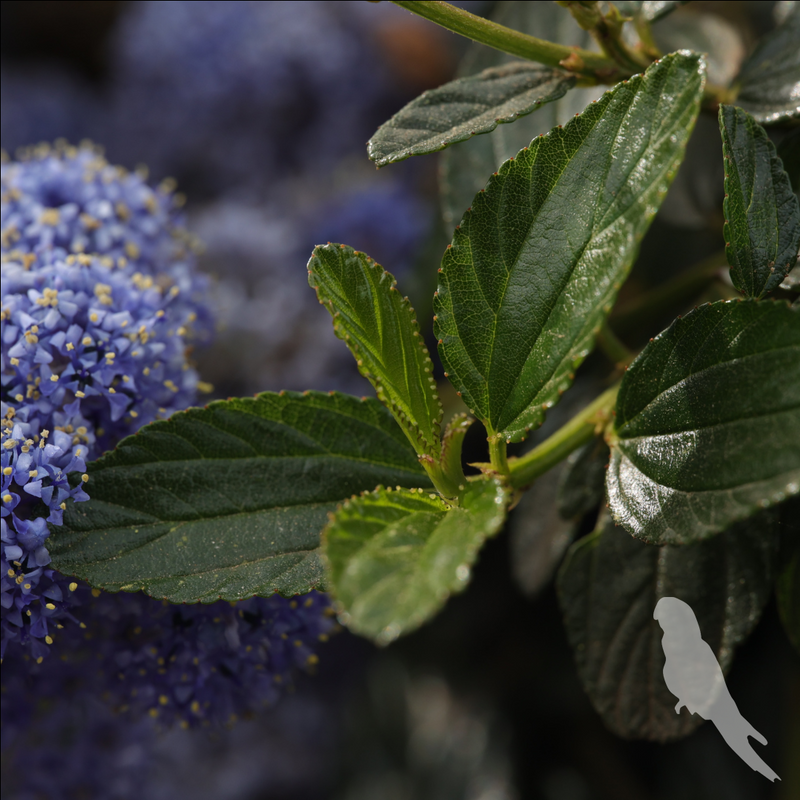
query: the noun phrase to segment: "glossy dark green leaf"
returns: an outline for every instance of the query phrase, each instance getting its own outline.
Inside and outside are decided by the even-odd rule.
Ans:
[[[724,301],[702,306],[674,323],[648,345],[624,375],[616,406],[615,436],[607,479],[608,500],[615,519],[640,539],[657,544],[678,544],[702,539],[726,529],[731,523],[800,492],[800,308],[791,308],[786,302]]]
[[[472,412],[484,422],[490,434],[518,442],[544,419],[544,412],[571,383],[573,372],[592,347],[595,332],[603,321],[635,257],[638,246],[675,173],[698,112],[703,83],[702,59],[692,54],[673,54],[652,65],[644,76],[636,76],[613,89],[562,128],[554,130],[505,163],[473,201],[444,256],[435,304],[435,331],[446,372]]]
[[[329,569],[329,587],[337,601],[341,621],[355,632],[385,644],[423,624],[443,606],[449,596],[466,588],[479,550],[486,538],[498,532],[505,518],[508,491],[499,480],[490,479],[471,482],[464,493],[459,507],[448,506],[438,495],[425,491],[380,489],[349,500],[333,516],[323,535],[323,550]]]
[[[725,672],[730,667],[735,647],[751,633],[770,595],[777,542],[776,511],[769,510],[706,542],[681,547],[648,545],[631,537],[606,516],[596,532],[574,544],[558,575],[558,589],[561,608],[583,686],[607,726],[619,736],[663,741],[685,736],[703,721],[698,715],[692,716],[686,708],[675,714],[676,697],[668,690],[663,678],[664,658],[661,627],[653,618],[654,607],[661,597],[677,597],[693,607],[704,639],[711,647]]]
[[[800,205],[774,146],[761,126],[747,112],[733,106],[721,105],[718,118],[722,137],[725,169],[724,232],[727,256],[734,285],[747,296],[758,298],[776,288],[795,264],[800,246]]]
[[[777,149],[778,154],[790,179],[795,196],[800,197],[800,126],[788,132],[781,141]],[[800,256],[798,261],[786,276],[781,284],[781,288],[789,291],[800,292]]]
[[[389,408],[419,453],[439,458],[440,427],[442,412],[432,372],[432,363],[408,298],[403,298],[397,289],[395,278],[367,255],[339,243],[316,247],[308,265],[309,283],[316,291],[320,301],[332,314],[336,335],[345,341],[356,359],[361,374],[368,378],[375,388],[379,399]]]
[[[800,23],[800,7],[795,7],[777,28],[762,38],[743,66],[738,79],[740,87],[736,103],[752,114],[757,121],[763,124],[771,124],[787,120],[800,118]]]
[[[191,409],[147,426],[89,467],[91,501],[67,506],[63,527],[55,529],[47,543],[56,568],[106,590],[140,591],[175,602],[210,602],[221,598],[232,601],[255,595],[304,593],[323,584],[323,571],[319,553],[320,534],[329,514],[345,497],[383,483],[428,487],[429,483],[403,433],[379,401],[336,394],[286,393],[214,402],[204,409]]]
[[[489,134],[475,137],[442,153],[440,184],[443,216],[448,227],[453,228],[457,224],[476,193],[485,185],[487,177],[497,170],[503,162],[529,144],[533,138],[570,119],[592,101],[602,95],[603,87],[573,88],[562,97],[539,108],[537,112],[521,118],[512,125],[501,125]],[[571,14],[550,2],[521,3],[508,0],[494,4],[491,19],[507,27],[557,43],[592,49],[593,41],[589,33],[580,29]],[[459,68],[460,76],[475,75],[486,69],[512,63],[513,56],[473,42]]]
[[[488,68],[477,75],[459,79],[423,93],[382,125],[368,143],[368,156],[380,167],[414,156],[437,152],[448,146],[494,130],[499,124],[512,122],[561,97],[574,85],[576,79],[567,72],[530,63],[517,61],[501,66]]]

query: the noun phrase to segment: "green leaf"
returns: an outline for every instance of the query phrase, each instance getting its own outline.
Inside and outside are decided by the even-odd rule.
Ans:
[[[451,507],[439,497],[421,490],[414,491],[382,489],[352,499],[338,509],[323,533],[323,548],[329,571],[330,589],[337,601],[342,622],[355,632],[385,644],[418,627],[437,613],[450,595],[465,589],[478,552],[486,538],[498,532],[504,522],[508,493],[501,481],[494,479],[469,482],[459,507]]]
[[[472,203],[444,256],[435,304],[435,331],[446,372],[472,412],[484,422],[490,435],[517,442],[544,419],[544,409],[554,404],[571,382],[573,372],[592,347],[594,334],[601,325],[635,257],[638,246],[675,173],[698,112],[703,83],[702,58],[689,54],[673,54],[652,65],[645,74],[620,84],[561,129],[555,129],[506,162]]]
[[[574,88],[561,98],[542,106],[536,113],[521,118],[512,125],[501,125],[489,134],[476,137],[442,153],[440,182],[443,216],[450,229],[457,224],[476,193],[485,185],[486,177],[496,171],[503,162],[529,144],[534,137],[570,119],[592,101],[602,95],[604,87]],[[507,1],[495,3],[491,19],[507,27],[554,42],[591,49],[593,41],[589,33],[579,28],[571,15],[553,3],[524,3]],[[473,42],[459,68],[460,75],[474,75],[485,69],[511,63],[512,56]]]
[[[653,618],[654,607],[663,596],[676,597],[692,606],[704,639],[710,645],[724,672],[730,668],[735,647],[751,633],[770,595],[777,541],[776,514],[772,509],[740,524],[712,540],[682,547],[655,547],[633,539],[606,517],[595,532],[573,545],[558,575],[559,601],[583,686],[607,726],[618,736],[664,741],[685,736],[703,721],[685,708],[675,714],[676,697],[669,692],[663,678],[664,659],[661,628]]]
[[[308,265],[309,283],[316,291],[320,301],[332,314],[336,335],[345,341],[356,359],[360,371],[375,387],[378,397],[391,411],[419,454],[426,454],[438,459],[442,412],[432,371],[432,363],[408,298],[403,298],[397,290],[395,278],[367,255],[339,243],[316,247]]]
[[[726,529],[732,523],[800,491],[800,308],[791,308],[786,302],[720,301],[702,307],[679,319],[646,346],[624,376],[617,400],[615,434],[607,480],[609,504],[615,519],[637,537],[655,544],[679,544],[702,539]]]
[[[288,392],[212,403],[204,409],[191,409],[150,425],[122,441],[118,448],[89,466],[91,501],[67,506],[63,527],[55,529],[48,543],[54,567],[106,590],[142,591],[175,602],[211,602],[220,598],[232,601],[255,595],[304,593],[323,584],[323,570],[319,555],[320,533],[335,505],[354,493],[385,483],[424,487],[429,483],[406,439],[386,409],[375,399],[359,400],[348,395]]]
[[[774,146],[761,126],[747,112],[733,106],[721,105],[719,113],[725,169],[724,232],[727,256],[734,285],[747,296],[758,298],[777,287],[795,264],[800,246],[800,205]]]
[[[777,28],[762,38],[743,66],[738,79],[740,87],[736,103],[750,113],[761,124],[772,124],[786,120],[800,118],[800,40],[800,7],[795,7]]]
[[[509,123],[564,95],[575,83],[575,77],[564,71],[518,61],[501,66],[488,68],[477,75],[458,79],[422,94],[382,125],[368,143],[368,156],[380,167],[414,156],[437,152],[451,145],[494,130],[498,124]]]

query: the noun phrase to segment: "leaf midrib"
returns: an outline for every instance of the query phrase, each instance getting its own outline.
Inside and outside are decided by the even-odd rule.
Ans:
[[[417,591],[426,582],[421,580],[417,572],[418,565],[437,531],[453,508],[439,511],[435,510],[423,512],[413,512],[397,522],[405,523],[408,518],[420,513],[441,516],[435,526],[422,543],[410,543],[405,547],[416,551],[417,555],[416,559],[406,560],[395,569],[370,585],[369,589],[359,594],[359,601],[363,601],[376,594],[380,588],[401,576],[410,574],[414,577],[407,586],[403,587],[397,597],[397,608],[403,607],[407,601],[409,594]],[[364,549],[366,545],[359,548],[359,553]],[[448,590],[448,596],[453,591]],[[391,526],[384,530],[389,531]]]
[[[552,194],[550,192],[547,197],[532,216],[525,235],[520,240],[520,244],[513,256],[510,268],[502,256],[503,249],[500,245],[500,255],[498,259],[502,265],[505,272],[505,279],[499,303],[495,312],[483,288],[478,276],[472,251],[472,240],[471,235],[468,239],[470,246],[470,265],[473,276],[473,281],[481,293],[484,302],[492,315],[492,329],[490,341],[486,349],[490,354],[489,365],[490,374],[495,361],[490,355],[495,353],[498,322],[502,312],[507,295],[507,288],[511,275],[519,267],[520,253],[526,241],[530,238],[530,234]],[[487,420],[493,431],[491,394],[489,389],[487,376],[476,366],[472,357],[468,356],[476,371],[486,384],[486,392]],[[584,141],[578,151],[563,164],[558,176],[553,183],[553,187],[557,186],[561,180],[565,171],[583,148]],[[592,237],[592,233],[566,275],[566,280],[562,283],[562,287],[567,284],[587,246]],[[501,419],[513,393],[513,389],[507,393],[506,399],[496,418]],[[545,329],[557,302],[554,302],[548,310],[539,334]],[[539,145],[528,173],[532,173],[541,151],[542,145]],[[595,128],[602,116],[598,116],[587,135]],[[467,348],[459,331],[459,339],[466,354]],[[505,179],[500,194],[501,202],[505,183]],[[553,374],[551,372],[544,384],[545,386]],[[458,322],[456,318],[456,330],[459,330]],[[530,202],[530,195],[527,201]],[[518,385],[518,380],[514,385]]]
[[[176,468],[196,465],[199,461],[203,461],[205,466],[215,462],[243,464],[249,461],[283,461],[293,459],[313,460],[318,459],[330,459],[362,463],[379,468],[389,468],[404,472],[424,480],[425,476],[423,471],[412,470],[405,466],[399,466],[386,462],[380,462],[367,458],[337,454],[329,451],[323,453],[301,454],[230,457],[226,458],[202,456],[193,459],[165,460],[157,459],[148,463],[120,464],[99,469],[91,473],[94,480],[101,479],[101,476],[118,471],[133,472],[140,468],[144,471],[162,465],[175,465]],[[152,455],[156,455],[146,448],[141,448]]]
[[[750,487],[759,486],[773,481],[783,475],[789,480],[796,473],[800,477],[800,469],[793,470],[788,473],[780,473],[769,477],[743,483],[738,483],[732,486],[710,489],[698,489],[689,491],[675,487],[652,478],[643,471],[628,454],[619,449],[621,457],[629,461],[632,466],[654,484],[657,490],[663,489],[685,496],[709,495],[723,493],[727,494]],[[748,507],[752,504],[748,502],[741,502],[734,497],[729,498],[739,505]],[[662,499],[657,491],[659,502],[659,506]],[[715,526],[705,524],[706,528],[711,528]],[[663,510],[661,516],[663,517]]]
[[[198,571],[190,573],[176,573],[165,576],[151,576],[130,581],[106,581],[104,586],[117,586],[121,587],[150,582],[168,580],[174,578],[192,578],[196,576],[213,576],[215,571],[231,571],[244,564],[251,566],[278,556],[272,556],[246,562],[236,565]],[[274,583],[297,569],[319,550],[305,550],[292,551],[286,555],[306,553],[304,557],[289,566],[284,570],[269,579],[269,583]],[[197,596],[199,602],[203,602],[200,598],[215,594],[219,598],[223,597],[221,593],[225,588],[225,583],[218,587],[210,587]]]
[[[192,519],[162,518],[142,510],[135,506],[127,506],[120,503],[99,498],[95,498],[95,503],[101,503],[111,509],[120,509],[145,514],[155,520],[154,522],[134,523],[113,527],[104,527],[103,530],[121,530],[133,528],[143,528],[159,524],[174,524],[179,525],[231,518],[240,515],[249,515],[261,513],[267,511],[277,511],[298,508],[306,508],[311,510],[315,507],[333,505],[341,501],[345,498],[340,498],[323,501],[298,502],[294,503],[269,506],[265,506],[249,510],[240,510],[222,514],[204,514]],[[88,530],[68,529],[73,533],[89,534],[99,529],[93,528]],[[182,501],[184,505],[189,506],[186,501]]]
[[[307,431],[294,427],[284,420],[259,415],[243,409],[235,408],[234,413],[253,418],[260,421],[272,422],[284,428],[295,436],[299,434],[307,441],[331,456],[350,458],[333,452]],[[308,408],[321,411],[332,416],[341,417],[343,421],[354,421],[380,433],[382,438],[387,438],[401,446],[406,446],[406,440],[393,437],[391,432],[377,424],[320,404],[309,403]],[[150,434],[173,436],[193,448],[198,454],[197,460],[213,460],[198,449],[196,444],[181,434],[172,430],[144,430],[129,446],[140,448],[155,457],[155,453],[146,445]],[[236,441],[243,443],[256,454],[251,458],[279,458],[284,456],[259,455],[252,442],[233,432],[215,425],[198,414],[185,417],[193,423],[199,424]],[[109,454],[120,458],[126,448],[124,447]],[[182,463],[179,461],[168,461],[156,458],[157,463]],[[242,460],[247,457],[232,456],[223,460]],[[116,467],[102,467],[103,470],[118,468]],[[354,457],[353,460],[367,460]],[[128,468],[132,465],[118,465]],[[95,463],[103,463],[101,459]],[[382,462],[369,462],[379,464]]]
[[[440,130],[407,126],[395,121],[390,128],[406,132],[422,133],[427,135],[423,142],[434,138],[463,125],[485,114],[492,109],[498,108],[498,103],[484,102],[476,100],[446,98],[445,94],[441,93],[433,95],[434,101],[427,104],[420,103],[420,107],[427,110],[457,104],[461,104],[479,109],[477,112],[470,111],[470,115],[460,122],[449,123],[447,128]],[[544,85],[551,83],[559,83],[567,78],[555,78],[551,76],[535,85],[521,87],[503,101],[501,105],[505,105],[517,99],[521,96],[539,89]],[[473,83],[486,83],[486,81],[473,81]],[[413,146],[417,146],[421,142],[415,142]],[[402,141],[397,144],[404,144]],[[411,122],[410,117],[407,122]],[[421,100],[424,95],[419,98]]]
[[[423,368],[427,349],[422,339],[408,343],[403,336],[402,323],[397,338],[391,339],[386,334],[384,316],[399,320],[405,315],[413,319],[413,312],[411,308],[404,309],[395,281],[391,282],[388,290],[383,296],[378,288],[386,274],[376,262],[372,271],[368,264],[365,268],[359,260],[358,266],[369,292],[369,302],[377,329],[378,346],[373,345],[373,338],[360,322],[361,315],[344,290],[344,280],[334,276],[328,281],[324,272],[313,270],[318,287],[336,299],[340,319],[333,318],[335,330],[349,325],[356,333],[358,350],[367,354],[372,362],[369,373],[376,385],[383,385],[389,389],[391,395],[386,401],[400,409],[413,420],[416,419],[414,394],[411,390],[411,372],[417,373],[417,368]],[[436,414],[428,393],[428,387],[423,384],[420,401],[425,413],[416,425],[397,421],[407,438],[416,439],[417,429],[430,449],[435,446],[436,425],[431,423],[431,416]],[[395,349],[399,349],[402,360],[402,366],[399,385],[391,371],[384,366],[383,354]],[[396,364],[398,359],[388,358],[389,364]],[[385,436],[387,431],[379,429]],[[354,256],[359,259],[360,252]]]
[[[535,341],[539,339],[542,333],[546,328],[565,286],[567,285],[584,255],[589,244],[626,217],[632,208],[640,206],[644,198],[648,198],[653,186],[658,184],[670,165],[666,166],[658,172],[643,190],[636,195],[624,209],[618,211],[614,218],[601,227],[597,227],[593,218],[592,228],[585,243],[576,256],[562,283],[561,291],[555,296],[555,300],[547,310],[546,318]],[[492,337],[489,352],[494,353],[494,343],[496,339],[498,321],[507,293],[507,288],[511,273],[517,269],[519,262],[519,254],[529,236],[550,195],[533,216],[525,237],[521,239],[520,247],[513,259],[513,265],[510,269],[503,264],[506,271],[506,279],[497,313],[493,313]],[[568,166],[584,151],[586,140],[603,117],[598,115],[578,150],[563,166],[558,177],[553,184],[554,187],[559,184]],[[638,89],[629,97],[625,110],[620,116],[614,136],[614,140],[618,140],[620,129],[627,118],[638,97]],[[531,402],[540,395],[542,390],[549,385],[559,368],[564,365],[559,361],[554,364]],[[496,418],[502,419],[516,388],[519,384],[519,378],[515,383],[513,389],[506,394],[505,401]],[[626,181],[641,162],[641,158],[637,158],[626,173]],[[491,405],[491,395],[487,392],[488,419],[492,420]],[[603,182],[607,177],[614,159],[609,158],[603,177]],[[649,134],[648,143],[642,147],[643,152],[652,146],[653,129]],[[586,334],[583,330],[576,342],[576,346],[585,340]],[[520,417],[519,413],[503,428],[508,428]],[[665,130],[658,141],[665,139],[671,134]],[[594,208],[595,220],[598,208],[595,204]],[[484,298],[487,305],[491,311],[488,299]],[[487,378],[478,370],[485,382]],[[616,204],[612,202],[607,212]],[[672,131],[675,126],[673,125],[667,130]],[[605,222],[605,214],[600,223]],[[476,274],[476,284],[480,285]],[[494,362],[490,361],[490,370]],[[521,414],[529,407],[529,403]],[[535,164],[531,164],[531,171]],[[473,259],[473,273],[475,272]]]
[[[334,505],[336,501],[301,504],[276,506],[250,511],[239,511],[228,514],[201,517],[197,519],[188,520],[152,518],[156,521],[103,528],[103,532],[108,534],[118,531],[146,531],[162,525],[170,525],[169,529],[153,536],[145,541],[136,543],[127,549],[116,552],[112,555],[105,557],[93,557],[92,564],[114,561],[120,557],[132,553],[173,534],[185,526],[209,521],[234,518],[238,516],[251,516],[267,511],[278,511],[294,509],[300,505],[313,510],[317,508]],[[296,551],[282,551],[273,555],[260,557],[252,562],[265,560],[296,552],[316,552],[319,548],[308,549],[302,548]],[[71,533],[79,535],[83,538],[97,532],[97,529],[81,530],[70,530]],[[105,501],[100,501],[110,507],[123,508],[127,507]],[[229,568],[237,566],[233,565],[221,565],[221,568]],[[251,563],[246,561],[236,563]]]
[[[648,439],[655,439],[685,433],[691,433],[708,430],[750,420],[771,416],[779,416],[793,411],[800,410],[800,403],[783,408],[770,410],[759,413],[749,413],[745,416],[728,419],[720,422],[698,425],[689,428],[659,431],[658,433],[646,433],[633,436],[619,436],[620,441],[626,444]]]

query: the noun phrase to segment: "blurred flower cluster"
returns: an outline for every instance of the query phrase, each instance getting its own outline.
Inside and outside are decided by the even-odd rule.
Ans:
[[[12,641],[32,648],[35,660],[43,659],[55,626],[69,617],[69,598],[74,589],[48,567],[47,522],[60,525],[67,500],[85,501],[85,460],[97,457],[141,425],[190,405],[195,396],[199,380],[186,355],[194,338],[209,338],[211,326],[207,279],[194,271],[194,258],[178,223],[173,192],[151,189],[140,176],[112,168],[95,149],[63,146],[53,149],[38,147],[24,160],[2,164],[2,435],[3,494],[2,655]],[[82,479],[70,486],[69,474],[78,472]]]
[[[313,649],[333,628],[328,599],[315,593],[298,601],[254,598],[240,603],[175,607],[141,595],[107,595],[50,569],[48,522],[59,525],[67,502],[88,500],[86,464],[146,423],[191,405],[202,386],[189,358],[193,344],[209,340],[213,327],[209,279],[197,272],[193,243],[181,225],[181,200],[167,184],[153,190],[140,175],[109,165],[96,148],[60,144],[53,148],[40,146],[2,165],[2,481],[2,570],[3,740],[13,759],[57,758],[47,737],[20,747],[45,720],[80,752],[102,727],[111,725],[112,709],[136,720],[149,716],[164,726],[227,723],[276,698],[296,668],[310,669],[318,660]],[[60,709],[68,697],[89,716],[83,723],[64,718],[65,731],[59,728]],[[147,739],[139,723],[125,726],[143,747]]]
[[[377,175],[363,157],[364,142],[379,124],[424,86],[397,80],[396,70],[409,64],[383,45],[402,32],[395,16],[390,40],[371,5],[345,2],[144,2],[114,5],[115,23],[104,37],[103,75],[90,79],[56,61],[3,59],[0,142],[8,154],[2,166],[2,499],[3,797],[28,798],[152,796],[159,746],[152,729],[173,727],[169,747],[191,747],[174,739],[182,727],[227,725],[284,695],[298,671],[314,671],[317,646],[336,626],[325,595],[176,607],[141,595],[100,593],[50,568],[47,523],[59,524],[68,498],[80,502],[92,494],[85,465],[145,424],[193,404],[204,386],[198,371],[224,396],[282,389],[368,390],[308,287],[305,263],[315,243],[343,240],[371,253],[397,274],[409,271],[429,230],[430,208],[420,199],[418,167]],[[102,141],[107,157],[96,146],[34,145],[58,139]],[[438,70],[420,69],[433,84],[447,78],[448,60]],[[174,175],[193,200],[186,210],[169,174]],[[48,25],[60,11],[53,5],[35,24]],[[4,17],[5,37],[14,36],[14,18]],[[416,26],[410,41],[426,48]],[[213,292],[203,272],[215,274]],[[273,775],[292,770],[276,763]]]
[[[6,65],[4,73],[2,140],[7,150],[27,145],[37,137],[88,136],[104,143],[113,162],[134,165],[144,160],[156,175],[174,174],[193,197],[214,196],[233,186],[238,192],[269,193],[276,178],[311,167],[324,170],[346,153],[361,149],[386,88],[386,70],[363,43],[369,31],[364,13],[354,14],[353,3],[311,1],[300,8],[280,2],[213,2],[144,2],[133,4],[118,20],[105,46],[109,80],[102,91],[61,69],[42,67],[37,71]]]
[[[429,27],[397,8],[376,8],[360,2],[212,2],[143,2],[124,6],[107,36],[102,80],[90,82],[74,71],[6,60],[2,74],[0,141],[8,152],[42,139],[88,137],[103,144],[110,160],[133,169],[143,161],[157,180],[173,175],[190,197],[189,226],[206,245],[199,264],[216,275],[221,331],[201,366],[223,396],[250,394],[262,390],[339,390],[362,394],[366,387],[308,287],[305,264],[314,245],[330,240],[344,241],[371,254],[397,276],[408,270],[430,229],[431,208],[421,200],[419,164],[377,174],[364,156],[365,143],[376,127],[426,85],[419,85],[419,73],[433,84],[448,77],[440,43],[429,40]],[[409,59],[392,51],[398,39],[417,43],[416,72],[409,72]]]

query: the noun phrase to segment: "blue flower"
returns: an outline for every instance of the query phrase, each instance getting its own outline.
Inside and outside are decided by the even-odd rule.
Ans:
[[[20,160],[7,162],[2,165],[2,206],[3,252],[15,255],[58,249],[60,255],[88,253],[113,259],[115,268],[129,261],[136,262],[136,268],[151,275],[164,271],[172,273],[193,259],[190,238],[181,228],[180,207],[183,201],[168,181],[155,189],[146,184],[143,173],[131,172],[109,164],[98,148],[86,145],[77,148],[62,144],[52,147],[45,144],[20,151]]]
[[[315,651],[320,641],[325,641],[336,627],[328,596],[314,592],[292,601],[281,597],[253,598],[236,603],[223,602],[177,606],[139,594],[109,594],[97,592],[85,632],[69,629],[62,652],[67,664],[95,662],[99,668],[95,681],[116,709],[135,718],[151,716],[160,727],[227,724],[264,706],[274,704],[285,689],[291,685],[296,670],[312,671],[318,661]]]
[[[104,700],[88,678],[85,663],[68,664],[52,658],[32,667],[22,659],[7,658],[3,664],[2,724],[3,770],[3,795],[21,800],[72,800],[77,797],[119,800],[147,796],[144,786],[159,748],[148,720],[122,722]]]
[[[330,167],[346,152],[359,152],[386,112],[381,106],[392,83],[363,14],[330,2],[306,2],[300,14],[293,5],[213,0],[198,2],[139,2],[121,17],[109,54],[114,91],[111,104],[112,128],[106,136],[114,157],[134,163],[144,159],[157,174],[179,174],[182,180],[196,180],[196,192],[215,194],[230,189],[269,194],[277,178],[307,170],[312,152],[314,171]],[[307,57],[311,41],[315,55]]]
[[[36,148],[27,161],[3,164],[2,363],[3,419],[2,466],[2,650],[17,644],[31,652],[33,677],[75,667],[87,684],[84,691],[105,695],[121,712],[155,718],[162,726],[224,723],[276,699],[297,669],[312,669],[317,659],[313,649],[334,627],[328,598],[314,593],[299,600],[253,598],[238,604],[175,606],[138,594],[109,595],[64,577],[50,567],[47,523],[59,525],[67,502],[88,500],[86,464],[145,423],[191,405],[200,383],[187,358],[192,343],[207,336],[211,329],[206,280],[194,273],[193,256],[184,233],[176,237],[177,213],[170,194],[154,192],[137,176],[109,167],[94,149]],[[57,641],[61,658],[44,660],[50,645]]]
[[[195,399],[200,380],[187,358],[193,343],[208,339],[212,326],[207,279],[196,273],[191,239],[180,227],[179,204],[167,186],[154,191],[140,176],[108,165],[95,148],[63,146],[34,148],[25,160],[2,164],[2,267],[2,294],[0,315],[2,403],[2,636],[1,653],[13,642],[32,648],[35,660],[46,654],[54,623],[71,619],[72,583],[48,567],[47,523],[60,525],[67,501],[85,501],[86,460],[96,457],[143,424],[189,406]],[[69,482],[75,472],[83,478]]]

